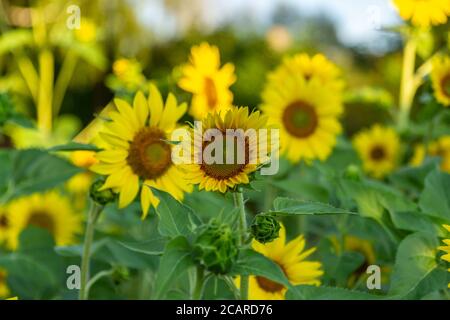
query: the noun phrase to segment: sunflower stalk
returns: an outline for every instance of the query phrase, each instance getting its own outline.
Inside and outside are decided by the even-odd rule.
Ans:
[[[203,289],[205,281],[205,271],[203,267],[201,266],[197,266],[196,273],[196,277],[195,286],[193,291],[192,298],[194,300],[200,300],[202,296]]]
[[[240,188],[237,192],[233,193],[234,200],[236,205],[239,210],[239,214],[240,218],[239,220],[240,236],[241,234],[240,241],[241,246],[245,244],[247,237],[247,227],[245,207],[243,193]],[[241,276],[240,289],[240,296],[241,300],[248,300],[249,277],[247,275]]]
[[[103,208],[94,202],[93,201],[88,214],[85,235],[85,240],[83,246],[83,251],[81,263],[81,284],[79,294],[79,300],[87,300],[88,296],[88,286],[90,266],[91,248],[94,237],[95,225],[101,212]]]

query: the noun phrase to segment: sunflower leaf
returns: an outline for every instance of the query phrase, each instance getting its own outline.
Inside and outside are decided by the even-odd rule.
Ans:
[[[357,214],[357,213],[345,209],[337,208],[329,204],[318,202],[307,201],[280,197],[274,200],[274,209],[268,212],[270,214],[279,216],[298,215],[322,215],[345,214]]]

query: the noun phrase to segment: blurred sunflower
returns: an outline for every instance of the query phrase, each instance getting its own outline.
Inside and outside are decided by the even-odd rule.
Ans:
[[[86,18],[82,18],[84,19],[81,19],[80,28],[74,30],[75,37],[78,41],[86,43],[92,42],[96,40],[97,34],[97,27],[95,23],[91,20]]]
[[[304,260],[314,252],[317,248],[311,248],[304,251],[306,243],[303,234],[294,239],[286,243],[286,232],[285,228],[282,224],[278,238],[271,242],[263,244],[253,240],[252,245],[254,250],[264,255],[278,265],[292,285],[320,285],[319,277],[323,275],[322,266],[321,262],[311,261]],[[287,289],[281,284],[260,276],[249,276],[249,299],[254,300],[284,300]],[[239,287],[240,279],[237,279],[237,284]]]
[[[0,206],[0,245],[6,240],[10,229],[10,225],[8,215],[8,208],[5,206]]]
[[[433,67],[431,75],[432,83],[436,99],[443,105],[447,107],[450,106],[450,56],[446,56],[444,57],[437,57],[433,62]],[[450,7],[450,1],[449,4]]]
[[[169,93],[165,106],[159,91],[154,85],[150,85],[148,101],[142,92],[136,93],[132,107],[125,100],[115,99],[117,110],[109,113],[111,121],[105,124],[103,129],[100,133],[100,137],[105,143],[105,150],[95,154],[99,162],[89,169],[99,174],[108,176],[102,190],[111,188],[119,194],[119,207],[124,208],[134,200],[140,190],[140,179],[147,186],[141,188],[141,205],[143,213],[143,219],[147,215],[150,205],[156,207],[160,200],[155,196],[149,187],[153,187],[167,192],[177,199],[182,200],[185,192],[191,192],[192,188],[184,178],[184,173],[178,167],[173,164],[171,156],[172,145],[167,141],[170,137],[171,133],[177,126],[177,121],[185,114],[187,107],[185,103],[178,105],[174,95]]]
[[[450,173],[450,135],[446,135],[439,138],[435,141],[430,142],[426,152],[424,144],[420,144],[415,147],[414,154],[410,162],[414,166],[418,166],[422,164],[424,160],[427,155],[441,157],[441,169],[446,172]]]
[[[450,239],[444,239],[443,241],[445,244],[445,246],[440,246],[438,249],[443,251],[447,254],[445,254],[440,258],[443,259],[445,261],[450,262]],[[443,226],[446,230],[450,232],[450,225],[443,225]],[[449,289],[450,287],[450,282],[448,285]],[[450,273],[450,268],[448,270]]]
[[[363,163],[364,170],[374,177],[377,178],[382,178],[387,174],[391,172],[395,169],[399,157],[400,141],[398,135],[393,129],[380,126],[377,124],[368,129],[364,130],[355,135],[353,139],[353,144]]]
[[[10,295],[10,291],[8,287],[6,282],[7,276],[7,271],[2,268],[0,268],[0,299],[3,299],[9,296]]]
[[[331,153],[336,143],[336,137],[342,130],[338,117],[343,113],[342,98],[343,81],[339,77],[339,71],[336,66],[329,61],[322,55],[317,55],[310,57],[304,54],[300,54],[284,60],[282,64],[273,72],[269,74],[267,83],[262,95],[263,102],[260,109],[269,116],[269,124],[275,124],[280,127],[281,151],[290,161],[295,163],[303,159],[308,161],[315,159],[325,160]]]
[[[446,0],[393,0],[394,4],[397,8],[401,17],[405,20],[410,20],[414,26],[423,27],[428,27],[432,25],[437,25],[446,23],[447,19],[450,14],[450,1]]]
[[[209,113],[202,122],[202,127],[205,134],[194,131],[198,136],[194,137],[194,141],[201,141],[202,143],[194,143],[194,158],[201,159],[201,163],[195,161],[191,164],[185,166],[190,183],[199,185],[199,190],[226,192],[228,188],[233,188],[241,184],[248,184],[250,174],[258,169],[260,165],[268,160],[268,154],[272,146],[266,146],[271,142],[263,141],[258,135],[254,140],[244,134],[249,129],[254,129],[257,135],[259,129],[267,129],[267,117],[261,115],[259,111],[250,114],[248,107],[233,107],[227,111],[219,112]],[[209,144],[217,138],[208,135],[209,129],[216,129],[220,132],[223,145],[222,163],[211,163],[203,154]],[[234,162],[227,161],[227,152],[233,153],[234,157]],[[227,131],[228,129],[242,129],[242,132],[237,130],[232,133],[238,137],[231,136]],[[230,136],[233,142],[232,144],[226,143]],[[243,157],[239,159],[239,151],[241,149]],[[227,150],[232,147],[234,150]]]
[[[120,58],[114,62],[112,68],[114,77],[118,80],[119,84],[114,83],[116,81],[109,81],[109,83],[113,89],[117,88],[120,84],[131,91],[141,89],[146,83],[146,79],[142,72],[142,66],[137,60],[133,59]]]
[[[193,94],[191,107],[189,113],[196,119],[202,119],[207,112],[225,110],[232,106],[233,95],[229,88],[236,80],[234,73],[234,64],[228,63],[220,68],[220,55],[219,50],[216,46],[212,46],[205,42],[198,45],[191,48],[190,62],[181,67],[182,77],[178,82],[179,87],[188,92]]]
[[[82,232],[82,216],[73,211],[71,202],[68,198],[55,191],[51,191],[43,194],[35,194],[23,197],[13,201],[9,206],[9,218],[10,230],[7,241],[8,246],[13,250],[17,249],[20,234],[28,227],[31,226],[46,229],[53,237],[57,246],[73,244],[76,242],[76,235]]]
[[[86,193],[89,189],[93,179],[93,175],[91,172],[87,171],[90,167],[98,162],[95,156],[95,152],[86,150],[79,150],[71,153],[71,162],[76,166],[80,168],[86,169],[86,171],[77,174],[70,179],[67,183],[67,190],[75,194],[81,194]]]

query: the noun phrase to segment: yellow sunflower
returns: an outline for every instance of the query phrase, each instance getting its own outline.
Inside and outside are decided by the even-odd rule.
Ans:
[[[9,296],[10,295],[10,291],[7,285],[6,278],[7,280],[7,271],[2,268],[0,268],[0,299],[3,299]]]
[[[450,14],[450,2],[447,0],[393,0],[393,2],[399,12],[400,16],[405,20],[410,20],[414,26],[423,27],[428,27],[432,25],[437,25],[446,23],[447,19]]]
[[[98,152],[96,157],[100,162],[89,169],[100,174],[108,176],[102,189],[112,188],[119,193],[119,207],[123,208],[130,204],[136,197],[140,188],[140,179],[145,185],[140,191],[143,219],[147,215],[150,205],[157,206],[160,200],[153,194],[150,187],[166,191],[179,200],[183,199],[184,192],[191,192],[192,188],[184,178],[184,172],[174,165],[171,158],[172,144],[168,142],[172,132],[177,126],[177,121],[185,114],[187,107],[185,103],[178,105],[174,95],[170,93],[165,104],[159,91],[154,85],[150,85],[148,101],[142,92],[137,92],[132,107],[125,100],[115,99],[117,110],[109,113],[111,121],[105,124],[99,136],[105,141],[105,150]]]
[[[76,235],[82,232],[82,215],[73,211],[69,198],[65,197],[56,191],[51,191],[43,194],[35,194],[17,199],[10,203],[8,213],[10,229],[8,236],[7,243],[10,248],[14,250],[18,247],[20,233],[30,226],[46,229],[53,237],[57,246],[76,244]]]
[[[336,137],[342,130],[338,117],[343,113],[342,98],[343,81],[339,77],[339,69],[321,54],[310,57],[305,54],[299,54],[293,57],[285,59],[281,65],[273,72],[269,74],[268,81],[262,94],[263,102],[260,109],[269,116],[269,124],[276,124],[280,129],[281,151],[291,162],[295,163],[303,159],[307,161],[315,159],[325,160],[331,153],[336,143]]]
[[[445,254],[440,258],[443,259],[445,261],[450,262],[450,239],[444,239],[443,241],[445,244],[445,246],[440,246],[438,249],[443,251],[447,254]],[[443,226],[446,230],[450,232],[450,225],[443,225]],[[449,289],[450,287],[450,282],[448,285]],[[450,273],[450,268],[448,270]]]
[[[446,56],[444,57],[437,57],[433,62],[433,67],[431,75],[432,83],[436,99],[443,105],[446,107],[450,106],[450,56]],[[449,5],[450,7],[450,0]]]
[[[372,128],[364,130],[355,135],[353,140],[353,144],[363,163],[364,170],[375,178],[382,178],[394,170],[396,166],[399,157],[400,141],[398,135],[393,129],[380,126],[381,125],[375,124]]]
[[[302,235],[286,243],[286,232],[285,228],[282,224],[278,238],[271,242],[263,244],[253,240],[252,245],[253,249],[267,257],[279,266],[289,281],[293,285],[320,285],[319,277],[323,275],[322,264],[316,261],[304,261],[317,249],[315,247],[305,250],[306,241]],[[249,300],[284,300],[287,289],[283,285],[263,277],[257,276],[249,276]],[[237,279],[237,284],[239,287],[240,279]]]
[[[5,206],[0,206],[0,245],[6,240],[10,229],[10,226],[8,214],[8,208]]]
[[[182,76],[178,83],[179,87],[188,92],[193,94],[191,107],[189,113],[196,119],[202,119],[207,112],[224,110],[228,108],[232,105],[233,95],[229,88],[236,80],[234,73],[234,64],[228,63],[220,68],[220,56],[219,49],[204,42],[197,46],[191,48],[190,62],[181,68]]]
[[[75,29],[74,33],[77,40],[81,42],[87,43],[95,41],[95,40],[97,36],[97,27],[93,21],[89,19],[85,18],[84,17],[81,21],[79,29]]]
[[[415,147],[414,154],[412,158],[410,163],[414,166],[418,166],[422,164],[427,154],[431,156],[436,156],[441,158],[441,169],[446,172],[450,174],[450,135],[439,137],[436,141],[432,141],[428,146],[428,151],[426,152],[424,145],[420,144]]]
[[[233,107],[227,111],[219,112],[209,113],[202,122],[202,132],[194,131],[194,143],[193,163],[188,165],[184,166],[187,172],[187,177],[192,184],[198,184],[200,190],[226,192],[228,188],[233,188],[241,184],[249,184],[249,175],[258,169],[260,165],[268,161],[268,155],[272,147],[270,140],[270,132],[268,129],[266,138],[258,135],[260,129],[267,129],[267,117],[261,115],[259,111],[250,113],[248,107]],[[223,148],[222,159],[216,161],[208,160],[206,154],[209,144],[216,139],[221,139]],[[256,134],[256,140],[244,135],[250,129],[254,129]],[[215,137],[209,136],[210,129],[217,129],[220,137]],[[227,160],[227,153],[234,155],[234,160]],[[242,153],[241,159],[239,159],[239,149]],[[228,144],[227,139],[232,139],[232,143]],[[235,129],[234,133],[230,133],[230,129]],[[195,141],[201,142],[196,144]]]
[[[89,189],[93,179],[93,174],[87,170],[93,165],[99,161],[95,157],[95,151],[79,150],[71,153],[71,162],[76,166],[80,168],[86,169],[86,171],[77,174],[70,179],[67,183],[67,189],[71,192],[75,194],[82,194],[86,193]]]

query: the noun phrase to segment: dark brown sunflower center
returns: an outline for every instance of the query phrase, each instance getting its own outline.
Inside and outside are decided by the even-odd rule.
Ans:
[[[260,288],[267,292],[274,293],[282,291],[284,289],[283,285],[266,278],[265,277],[257,276],[256,279],[258,284]],[[283,272],[283,273],[287,274],[286,273],[283,267],[279,265]]]
[[[450,98],[450,73],[444,77],[442,78],[441,83],[442,90],[445,96],[449,98]]]
[[[202,171],[207,175],[216,179],[221,180],[227,179],[237,175],[241,172],[249,162],[249,145],[248,138],[239,136],[223,134],[218,141],[214,138],[210,141],[204,143],[202,150],[206,151],[208,146],[214,143],[222,148],[222,156],[216,154],[216,149],[212,149],[211,154],[204,152],[203,157],[203,161],[201,167]],[[217,159],[217,162],[207,161],[205,160],[209,157],[212,159]]]
[[[379,145],[375,146],[371,149],[370,154],[371,159],[375,161],[380,161],[386,158],[386,153],[385,149],[381,146],[377,146]]]
[[[55,225],[54,221],[50,215],[46,212],[42,211],[37,211],[32,213],[28,219],[27,224],[27,226],[34,226],[40,228],[45,229],[51,233],[52,234],[56,233],[55,232]]]
[[[318,117],[314,107],[309,104],[302,101],[295,101],[286,107],[282,119],[285,127],[288,132],[292,135],[296,137],[301,138],[307,137],[314,133],[318,125]]]
[[[5,214],[1,214],[0,217],[0,228],[3,228],[4,229],[8,227],[9,226],[9,222]]]
[[[172,164],[171,155],[171,148],[169,144],[165,139],[165,135],[161,130],[154,128],[144,128],[136,134],[130,146],[127,161],[135,174],[144,179],[154,179],[164,174],[171,165]]]
[[[206,77],[204,83],[204,88],[208,106],[211,108],[213,108],[217,105],[218,97],[216,86],[212,78]]]

